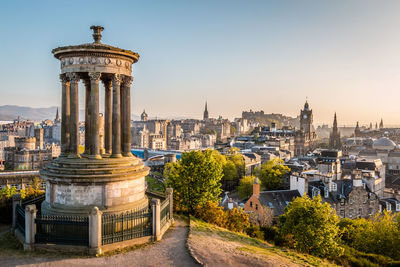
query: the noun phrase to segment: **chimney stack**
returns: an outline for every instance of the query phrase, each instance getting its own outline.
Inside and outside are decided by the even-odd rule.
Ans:
[[[260,186],[258,178],[256,177],[254,182],[253,185],[253,195],[258,196],[259,196],[260,192]]]

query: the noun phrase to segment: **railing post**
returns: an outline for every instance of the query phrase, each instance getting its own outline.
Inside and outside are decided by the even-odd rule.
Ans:
[[[158,199],[153,198],[152,201],[152,205],[153,223],[153,238],[155,241],[159,241],[161,238],[160,219],[161,218],[160,213],[160,200]]]
[[[14,232],[16,228],[16,217],[17,219],[16,208],[19,203],[21,206],[21,195],[19,194],[14,194],[12,197],[12,231]]]
[[[173,220],[173,189],[171,188],[167,188],[166,191],[167,198],[169,199],[169,206],[170,210],[169,215],[169,220]]]
[[[25,207],[25,237],[24,250],[30,251],[34,249],[35,238],[36,230],[36,226],[35,222],[37,210],[36,205],[32,204]]]
[[[89,247],[90,253],[96,254],[100,254],[102,253],[101,249],[102,241],[102,211],[99,210],[98,207],[94,207],[89,215]]]

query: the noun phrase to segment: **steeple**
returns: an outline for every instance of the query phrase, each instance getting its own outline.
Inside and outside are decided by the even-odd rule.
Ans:
[[[381,129],[384,127],[383,124],[383,119],[381,119],[379,126],[380,130]]]
[[[359,127],[359,123],[357,120],[357,124],[356,124],[354,136],[356,137],[360,137],[361,132]]]
[[[56,117],[54,122],[60,122],[59,110],[57,106]]]
[[[205,104],[205,109],[203,115],[203,120],[205,120],[209,118],[209,116],[207,106],[207,101]]]
[[[340,132],[338,131],[337,120],[336,112],[335,111],[333,125],[329,140],[330,148],[339,149],[341,148],[341,145]]]

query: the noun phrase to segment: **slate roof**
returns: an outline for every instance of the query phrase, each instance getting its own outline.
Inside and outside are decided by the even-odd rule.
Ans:
[[[260,192],[260,194],[258,198],[262,205],[273,209],[274,213],[274,216],[278,216],[283,214],[286,207],[293,199],[297,197],[301,197],[300,193],[296,190],[277,190],[275,191],[264,191]]]

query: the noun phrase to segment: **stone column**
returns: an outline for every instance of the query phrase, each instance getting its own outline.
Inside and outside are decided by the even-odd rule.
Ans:
[[[61,74],[60,79],[62,83],[62,108],[61,113],[62,111],[61,130],[61,155],[59,156],[67,156],[69,152],[70,146],[70,83],[65,74]]]
[[[105,112],[104,125],[105,145],[105,153],[107,154],[111,154],[112,152],[112,96],[111,81],[109,80],[105,80],[107,81],[103,81],[103,82],[105,89]]]
[[[124,76],[121,90],[121,102],[123,102],[122,108],[123,106],[123,108],[121,112],[122,114],[122,152],[123,156],[127,157],[131,157],[132,156],[131,149],[131,110],[130,89],[133,78],[130,76]]]
[[[90,127],[90,135],[91,133],[90,140],[90,158],[97,159],[101,159],[100,152],[100,148],[99,125],[99,84],[101,73],[99,72],[90,72],[89,74],[91,87],[90,110],[91,108]]]
[[[151,206],[152,204],[153,223],[153,237],[154,241],[158,241],[161,239],[161,235],[160,218],[161,220],[160,213],[160,200],[158,199],[153,198],[152,201]]]
[[[102,211],[99,210],[98,207],[94,207],[89,215],[89,244],[90,252],[93,254],[100,254],[102,253],[101,249],[102,241]]]
[[[91,121],[90,120],[91,110],[90,106],[91,96],[91,88],[90,79],[84,79],[85,89],[85,149],[84,154],[89,155],[90,153],[91,142],[90,137],[90,125]]]
[[[26,250],[30,251],[34,249],[35,238],[36,230],[36,226],[35,222],[37,210],[35,205],[33,204],[25,207],[25,237],[24,250]]]
[[[113,94],[113,100],[112,123],[112,136],[113,134],[112,143],[112,157],[122,157],[121,152],[121,129],[120,96],[120,91],[121,79],[119,74],[114,74],[112,78]]]
[[[70,87],[70,111],[71,115],[70,132],[70,153],[69,158],[79,158],[79,104],[79,100],[78,89],[80,77],[77,73],[67,73],[67,77],[69,78],[71,84]]]

